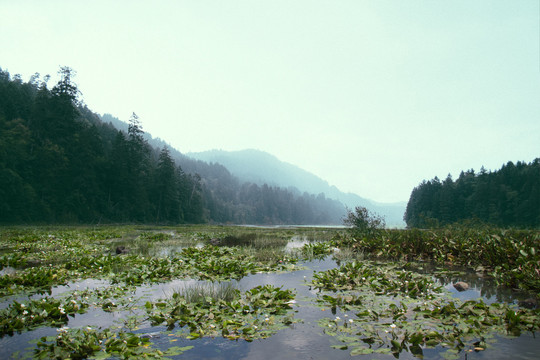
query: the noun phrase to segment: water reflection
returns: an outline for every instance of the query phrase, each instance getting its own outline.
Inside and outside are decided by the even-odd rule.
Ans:
[[[247,342],[242,340],[232,341],[221,338],[207,338],[192,340],[175,338],[173,343],[164,326],[154,327],[144,321],[136,332],[150,335],[155,346],[165,349],[171,346],[194,346],[194,348],[177,357],[183,359],[250,359],[261,360],[281,358],[286,359],[350,359],[350,352],[333,349],[330,345],[337,345],[336,339],[324,334],[317,322],[321,318],[334,316],[328,311],[323,311],[320,307],[313,305],[318,293],[308,286],[315,272],[324,271],[334,268],[338,265],[330,256],[322,260],[307,261],[302,264],[306,269],[285,273],[252,274],[234,282],[238,289],[245,291],[260,285],[272,285],[295,290],[297,302],[293,307],[296,319],[303,320],[277,332],[271,338]],[[104,328],[118,325],[131,316],[145,316],[144,303],[170,297],[173,292],[185,287],[202,282],[189,279],[177,279],[167,283],[138,286],[130,294],[138,306],[123,311],[105,312],[99,307],[92,307],[84,314],[79,314],[69,320],[68,327],[96,326]],[[510,290],[496,287],[494,280],[465,269],[453,269],[449,272],[437,272],[437,268],[424,264],[418,271],[428,273],[437,273],[436,278],[452,296],[464,300],[482,298],[486,303],[501,302],[513,303],[523,298],[528,294],[518,294]],[[460,354],[468,359],[534,359],[538,357],[539,341],[529,334],[524,334],[520,337],[513,339],[499,338],[493,348],[483,352]],[[17,356],[17,351],[27,348],[30,341],[43,336],[55,336],[56,328],[41,328],[36,330],[0,339],[0,345],[6,358]],[[109,281],[88,279],[53,288],[51,295],[57,297],[66,293],[86,289],[91,290],[110,287]],[[310,241],[304,236],[300,237],[294,236],[285,248],[290,250],[297,249]],[[460,293],[451,285],[458,281],[466,281],[470,286],[469,290]],[[439,349],[427,349],[423,352],[426,358],[440,358]],[[165,256],[182,249],[164,246],[156,253]],[[363,356],[362,359],[395,359],[392,355]],[[6,308],[14,298],[3,298],[0,307]],[[399,359],[414,359],[411,353],[401,353]],[[337,312],[339,316],[354,316],[354,313],[345,314]],[[34,295],[29,299],[37,299],[43,295]],[[25,298],[18,297],[20,302]]]
[[[305,245],[309,243],[309,242],[306,236],[302,236],[294,235],[290,240],[285,247],[285,250],[290,252],[291,251],[295,249],[299,249],[303,247]]]

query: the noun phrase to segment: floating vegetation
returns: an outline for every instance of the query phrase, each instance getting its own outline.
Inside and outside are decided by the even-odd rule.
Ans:
[[[7,308],[0,311],[0,337],[7,335],[12,335],[16,332],[27,331],[38,327],[45,326],[55,327],[65,325],[69,320],[68,315],[73,315],[77,313],[84,313],[89,304],[81,302],[73,297],[69,297],[64,299],[57,299],[46,297],[39,300],[33,300],[25,303],[15,301]]]
[[[197,288],[182,292],[176,292],[168,299],[164,299],[155,303],[147,302],[146,306],[152,325],[166,324],[169,331],[177,326],[188,330],[175,333],[177,336],[194,339],[206,336],[212,337],[221,336],[231,340],[242,339],[249,341],[260,338],[265,338],[271,335],[284,326],[292,324],[294,320],[290,310],[295,301],[293,292],[269,285],[255,287],[242,294],[237,290],[227,296],[215,296],[214,292],[193,293]]]
[[[165,257],[152,257],[130,254],[122,256],[106,255],[88,255],[82,254],[77,257],[77,262],[67,262],[53,265],[32,267],[20,270],[13,273],[0,276],[0,296],[11,295],[27,291],[46,293],[50,291],[52,286],[65,284],[69,281],[88,278],[101,279],[109,279],[114,283],[124,283],[128,285],[140,285],[146,283],[153,283],[164,282],[180,278],[191,278],[215,281],[241,278],[251,273],[293,270],[297,259],[287,255],[272,258],[256,259],[250,253],[238,248],[206,246],[202,248],[191,247],[183,248],[181,252]]]
[[[153,242],[158,242],[167,240],[172,239],[173,235],[171,233],[159,232],[144,232],[140,234],[139,239],[142,240]]]
[[[149,339],[132,333],[120,332],[114,332],[109,329],[102,330],[89,327],[74,329],[65,327],[58,329],[58,336],[41,337],[37,344],[37,347],[34,352],[34,357],[38,359],[85,359],[89,357],[103,359],[112,358],[110,357],[125,359],[137,358],[152,359],[163,359],[169,356],[177,356],[194,347],[192,346],[181,347],[175,346],[163,351],[151,347],[151,343]]]
[[[65,358],[164,358],[178,355],[194,346],[204,353],[208,348],[225,344],[223,339],[252,341],[260,338],[289,348],[285,351],[297,351],[295,346],[304,346],[301,353],[286,354],[300,358],[310,352],[310,344],[321,336],[320,331],[310,331],[310,319],[304,324],[298,314],[315,320],[334,346],[312,351],[325,351],[324,356],[331,357],[335,349],[345,349],[353,355],[370,354],[406,355],[421,358],[441,353],[446,358],[461,358],[470,351],[493,351],[498,345],[493,341],[537,332],[540,322],[538,303],[540,268],[538,253],[539,232],[476,229],[408,230],[378,230],[371,235],[339,229],[297,228],[252,228],[198,225],[194,226],[157,228],[133,226],[116,227],[0,229],[0,345],[9,344],[6,357]],[[299,327],[302,341],[290,345],[282,339],[296,336]],[[468,282],[469,290],[458,293],[451,284]],[[530,290],[518,294],[495,284]],[[532,337],[523,336],[522,340],[534,348]],[[281,330],[285,336],[271,337]],[[470,298],[481,295],[486,301]],[[31,349],[25,339],[33,339]]]
[[[368,289],[377,295],[396,296],[404,296],[412,298],[423,297],[430,299],[440,292],[441,287],[436,285],[430,277],[409,271],[400,270],[394,265],[387,265],[364,262],[350,262],[339,267],[323,272],[315,273],[313,277],[312,286],[317,289],[332,291],[341,291],[361,289]]]
[[[446,296],[442,288],[433,282],[431,277],[400,269],[393,265],[351,262],[338,268],[314,274],[311,286],[324,291],[330,291],[337,294],[320,293],[318,301],[321,307],[329,307],[334,315],[339,311],[344,313],[343,317],[322,318],[319,322],[325,333],[336,338],[341,344],[334,347],[341,349],[348,349],[354,355],[377,353],[399,355],[403,350],[419,357],[423,357],[423,349],[439,346],[448,349],[445,358],[459,358],[459,351],[485,349],[494,334],[519,336],[522,331],[536,332],[540,326],[540,311],[521,309],[504,304],[486,304],[481,300],[472,300],[464,302]]]
[[[335,252],[340,250],[335,248],[332,242],[328,241],[323,242],[313,242],[305,244],[301,249],[301,252],[304,257],[308,259],[321,259]]]
[[[483,271],[493,276],[499,284],[522,290],[530,290],[540,294],[540,232],[536,231],[496,229],[490,228],[451,227],[437,230],[379,230],[371,236],[362,236],[353,231],[348,234],[341,233],[334,236],[333,240],[337,247],[349,247],[356,251],[377,258],[392,260],[401,259],[409,261],[416,260],[427,260],[443,264],[467,266],[474,268],[482,267]]]
[[[92,290],[87,289],[65,293],[68,295],[60,298],[55,298],[47,296],[39,299],[26,301],[26,302],[13,301],[7,308],[0,310],[0,337],[7,335],[12,335],[16,332],[30,331],[42,326],[55,327],[63,326],[69,322],[69,317],[73,317],[77,314],[84,314],[90,307],[99,308],[106,312],[110,312],[122,309],[129,309],[135,307],[134,288],[118,286],[109,286],[111,287],[99,288]]]

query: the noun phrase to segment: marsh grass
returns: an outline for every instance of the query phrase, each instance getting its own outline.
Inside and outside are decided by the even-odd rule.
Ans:
[[[228,302],[232,301],[238,297],[239,291],[236,284],[231,282],[209,283],[211,282],[199,282],[194,284],[185,286],[174,291],[170,298],[175,299],[179,297],[184,298],[187,303],[207,304],[210,300],[214,302],[221,300]]]
[[[120,247],[125,248],[126,252],[130,254],[135,254],[144,256],[148,256],[152,254],[152,249],[154,246],[152,243],[144,240],[136,239],[131,240],[123,240],[111,242],[109,246],[109,252],[112,254],[116,254],[116,249]]]
[[[139,234],[130,234],[129,236],[110,242],[110,252],[114,254],[117,247],[122,246],[130,253],[132,253],[144,256],[154,256],[158,250],[155,250],[161,248],[172,242],[174,243],[178,242],[174,238],[173,232],[153,231],[144,231]]]
[[[277,248],[281,247],[285,247],[289,241],[289,237],[272,236],[268,236],[262,235],[252,232],[247,233],[229,234],[222,237],[218,239],[219,241],[218,246],[241,247],[251,247],[256,249]]]
[[[153,242],[159,242],[171,239],[173,237],[173,233],[171,232],[165,232],[160,231],[156,232],[144,232],[139,235],[139,239],[148,241]]]
[[[284,248],[290,240],[288,238],[272,237],[260,237],[262,238],[258,238],[256,242],[254,242],[252,246],[257,249],[274,248]]]
[[[415,357],[425,347],[449,348],[452,356],[474,349],[477,340],[505,333],[517,336],[522,331],[538,331],[538,310],[527,311],[512,305],[489,305],[474,301],[462,303],[432,290],[444,283],[466,280],[473,288],[481,288],[485,281],[514,280],[537,292],[523,298],[538,297],[539,232],[519,232],[498,230],[492,233],[482,230],[384,231],[373,237],[355,237],[342,229],[302,228],[268,228],[197,225],[157,229],[132,225],[124,227],[0,229],[0,280],[0,295],[4,309],[0,317],[5,327],[4,334],[34,330],[41,327],[63,326],[55,336],[43,338],[37,343],[36,353],[42,358],[76,358],[71,348],[91,344],[85,356],[125,358],[160,358],[164,353],[153,352],[149,338],[130,333],[149,321],[155,326],[179,327],[183,338],[216,337],[251,340],[265,338],[293,323],[292,314],[296,307],[293,292],[265,284],[244,292],[235,280],[253,274],[298,270],[297,261],[305,258],[304,250],[311,256],[331,257],[338,262],[338,268],[315,273],[309,286],[318,290],[316,303],[325,310],[340,311],[320,320],[324,334],[338,338],[340,350],[348,347],[353,355],[381,351],[396,356],[407,351]],[[92,311],[101,309],[109,316],[120,318],[113,327],[106,329],[66,329],[74,315],[80,324]],[[140,286],[190,279],[164,299],[148,299],[146,294],[134,301]],[[84,279],[97,281],[99,288],[70,290],[54,298],[49,296],[16,303],[11,296],[24,297],[35,294],[51,294],[55,287]],[[214,238],[227,238],[225,246],[194,246]],[[392,260],[388,266],[363,260],[364,254],[367,259]],[[116,256],[114,249],[124,245],[130,253]],[[146,299],[146,315],[141,314],[141,299]],[[482,290],[482,297],[493,297],[489,290]],[[510,303],[516,298],[511,294],[504,300]],[[504,299],[497,289],[497,299]]]
[[[286,257],[290,257],[290,252],[285,250],[285,248],[273,247],[255,248],[257,247],[248,247],[243,249],[244,252],[255,260],[266,264],[275,262]]]
[[[343,247],[334,252],[332,257],[338,264],[346,262],[355,261],[360,261],[364,260],[364,253],[362,252],[357,252],[353,251],[353,249],[349,247]]]
[[[272,236],[264,236],[253,238],[249,245],[241,247],[242,251],[253,258],[256,261],[267,264],[273,263],[285,258],[295,257],[297,256],[291,253],[290,249],[287,249],[287,245],[290,241],[290,237]]]

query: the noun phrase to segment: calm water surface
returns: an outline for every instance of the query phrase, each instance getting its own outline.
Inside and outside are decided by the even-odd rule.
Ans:
[[[320,307],[314,305],[316,291],[312,290],[305,284],[311,280],[314,271],[323,271],[336,267],[337,263],[330,258],[303,263],[305,269],[287,273],[250,275],[237,282],[238,288],[244,291],[259,285],[269,284],[295,290],[297,302],[294,306],[295,318],[302,320],[279,332],[269,338],[247,342],[243,340],[233,341],[220,338],[206,338],[194,340],[179,339],[172,344],[165,327],[153,327],[143,323],[135,333],[150,334],[154,346],[165,349],[171,346],[183,346],[190,345],[194,348],[175,358],[182,359],[312,359],[351,359],[349,351],[333,349],[330,345],[337,345],[336,340],[324,334],[316,322],[323,317],[334,317],[329,311],[322,311]],[[451,295],[464,300],[482,298],[487,302],[515,302],[520,296],[507,290],[495,288],[490,280],[479,277],[474,273],[470,272],[439,279]],[[511,339],[501,338],[486,351],[460,354],[460,359],[540,359],[540,341],[530,334],[524,334],[518,338]],[[53,336],[57,333],[55,328],[41,328],[37,330],[0,338],[0,359],[19,358],[24,350],[34,348],[32,340],[45,336]],[[96,308],[89,309],[87,313],[70,318],[68,325],[71,329],[84,326],[107,327],[118,325],[124,318],[137,313],[128,311],[108,313]],[[169,296],[175,290],[197,281],[191,280],[176,280],[169,283],[138,287],[134,294],[129,294],[141,304]],[[67,291],[106,287],[110,283],[100,280],[86,280],[54,288],[52,295],[57,296]],[[460,280],[468,282],[472,286],[468,291],[458,292],[453,288],[452,283]],[[294,237],[287,247],[292,248],[301,247],[307,240]],[[427,349],[424,353],[425,358],[441,358],[439,350]],[[361,359],[396,359],[391,355],[380,355],[354,357]],[[0,308],[6,308],[15,297],[1,299]],[[398,359],[414,359],[411,354],[401,353]],[[139,314],[144,314],[144,310],[137,310]],[[39,294],[31,298],[40,298]]]

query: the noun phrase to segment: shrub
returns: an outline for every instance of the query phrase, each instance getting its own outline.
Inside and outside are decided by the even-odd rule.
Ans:
[[[366,207],[357,206],[354,213],[348,209],[346,218],[344,220],[344,225],[351,227],[351,231],[355,236],[366,237],[372,236],[377,234],[381,230],[385,228],[385,222],[384,217],[378,215],[370,212]]]

